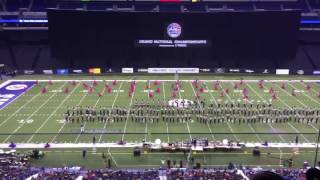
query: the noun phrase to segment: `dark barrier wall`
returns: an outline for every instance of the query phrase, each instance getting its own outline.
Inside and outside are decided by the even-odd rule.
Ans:
[[[49,39],[52,57],[62,60],[66,59],[74,61],[74,66],[102,65],[102,61],[107,66],[123,66],[142,67],[161,66],[165,67],[176,66],[184,67],[189,66],[211,66],[215,67],[228,66],[228,62],[233,63],[229,66],[237,66],[250,67],[260,61],[270,61],[272,65],[276,60],[291,61],[296,55],[298,41],[300,12],[294,11],[229,12],[207,13],[163,13],[141,12],[117,12],[95,11],[49,10],[48,14],[49,22]],[[206,43],[193,48],[190,43],[185,47],[139,47],[135,42],[139,40],[206,40]],[[180,27],[173,26],[171,35],[177,35],[181,29],[180,37],[173,38],[168,35],[167,28],[172,23],[178,23]]]

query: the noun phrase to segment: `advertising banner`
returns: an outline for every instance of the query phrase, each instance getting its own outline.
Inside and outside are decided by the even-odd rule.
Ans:
[[[165,73],[163,74],[168,73],[199,73],[199,68],[148,68],[148,73]]]
[[[57,69],[56,72],[58,75],[62,75],[69,74],[69,70],[67,69]]]

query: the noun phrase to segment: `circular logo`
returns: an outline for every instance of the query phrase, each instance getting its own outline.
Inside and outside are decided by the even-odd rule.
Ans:
[[[168,25],[167,30],[167,35],[168,33],[169,37],[174,38],[176,38],[180,36],[182,31],[182,30],[181,26],[177,23],[172,23]]]
[[[6,87],[7,90],[22,90],[27,88],[28,86],[24,84],[14,84],[16,85],[11,85]]]
[[[190,100],[186,99],[174,99],[172,100],[171,100],[168,102],[169,106],[180,108],[185,108],[189,107],[194,104],[194,102]]]

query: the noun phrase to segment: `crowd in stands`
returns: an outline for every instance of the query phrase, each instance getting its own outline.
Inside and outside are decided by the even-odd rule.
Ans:
[[[128,180],[156,180],[160,179],[173,180],[196,180],[200,179],[223,180],[240,180],[249,179],[256,180],[255,176],[265,170],[260,168],[250,168],[241,166],[237,168],[233,166],[222,168],[210,168],[196,169],[178,168],[142,169],[103,169],[89,170],[78,167],[69,168],[69,167],[60,168],[34,167],[30,165],[29,161],[32,155],[33,154],[22,154],[16,153],[15,150],[6,152],[2,151],[0,153],[0,179],[5,180],[25,180],[23,179],[31,180],[36,179],[45,180],[76,179],[93,180],[104,179],[117,180],[121,179]],[[282,168],[268,169],[269,173],[281,176],[283,180],[307,180],[307,169],[311,167],[304,166],[302,169]]]
[[[6,79],[6,77],[11,76],[11,77],[15,76],[16,73],[15,72],[13,69],[3,64],[0,64],[0,80]]]

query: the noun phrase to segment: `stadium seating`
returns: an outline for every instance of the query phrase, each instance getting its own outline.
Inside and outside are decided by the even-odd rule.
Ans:
[[[131,1],[125,2],[121,1],[117,2],[111,1],[105,1],[101,2],[97,1],[84,2],[80,1],[63,1],[35,0],[2,0],[2,8],[0,5],[0,11],[16,12],[21,8],[27,9],[27,11],[38,12],[42,12],[46,11],[46,8],[74,9],[102,10],[113,9],[118,10],[123,8],[129,10],[130,10],[133,4],[135,4],[136,11],[150,11],[156,8],[156,1],[150,1],[149,3],[132,3]],[[311,11],[313,7],[315,9],[319,9],[320,5],[319,1],[302,0],[264,1],[229,1],[203,1],[206,3],[195,4],[191,5],[187,3],[181,9],[179,5],[169,4],[161,4],[159,10],[162,11],[179,11],[184,9],[186,11],[205,11],[207,4],[209,9],[216,10],[270,10],[293,9],[300,9],[306,12]]]

